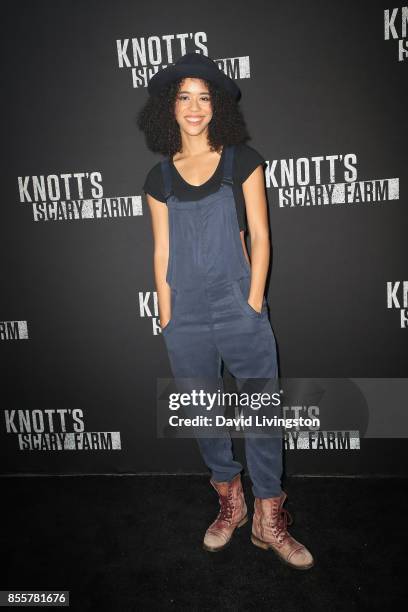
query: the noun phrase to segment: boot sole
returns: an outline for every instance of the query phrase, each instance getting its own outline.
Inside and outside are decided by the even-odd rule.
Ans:
[[[203,549],[209,552],[218,552],[224,549],[228,546],[231,541],[234,531],[231,535],[230,539],[223,545],[219,547],[210,547],[203,543]],[[236,529],[244,525],[248,522],[248,515],[247,515],[237,524]]]
[[[301,570],[306,570],[311,568],[315,565],[313,560],[311,564],[302,567],[301,566],[297,566],[287,561],[278,553],[276,551],[273,547],[266,542],[262,541],[252,534],[251,535],[251,540],[254,545],[265,550],[272,550],[273,552],[278,558],[282,563],[294,569]]]

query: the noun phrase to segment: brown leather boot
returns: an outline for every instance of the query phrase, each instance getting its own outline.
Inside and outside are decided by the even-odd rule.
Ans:
[[[282,492],[281,496],[264,499],[260,498],[255,498],[251,540],[257,546],[264,549],[272,549],[278,556],[283,561],[294,568],[303,570],[311,568],[314,564],[313,557],[306,547],[300,543],[289,534],[286,529],[287,525],[292,523],[292,519],[288,511],[282,507],[287,497],[286,493]]]
[[[229,542],[235,529],[243,525],[248,521],[247,512],[247,508],[244,497],[240,474],[238,474],[229,482],[216,482],[211,479],[210,482],[217,492],[219,496],[220,509],[216,518],[208,528],[204,537],[203,546],[205,550],[212,552],[216,552],[224,548]]]

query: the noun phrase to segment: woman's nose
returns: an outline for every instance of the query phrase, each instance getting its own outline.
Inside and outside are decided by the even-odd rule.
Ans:
[[[194,99],[192,99],[190,103],[190,108],[191,110],[198,109],[200,108],[199,101]]]

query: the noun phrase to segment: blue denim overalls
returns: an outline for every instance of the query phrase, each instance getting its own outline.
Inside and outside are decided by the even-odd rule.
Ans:
[[[216,381],[218,388],[222,388],[221,359],[237,381],[251,379],[278,379],[275,338],[268,317],[267,305],[265,296],[260,314],[247,303],[250,287],[251,269],[243,253],[232,185],[232,175],[234,146],[226,146],[222,181],[218,191],[196,201],[181,201],[173,194],[171,169],[168,157],[161,162],[165,192],[169,215],[169,258],[166,279],[171,289],[171,319],[162,331],[174,378],[205,377]],[[281,493],[282,456],[282,440],[280,436],[262,438],[245,435],[245,452],[254,495],[262,498],[277,496]],[[220,437],[197,438],[202,456],[215,481],[229,481],[242,470],[241,464],[233,459],[230,434],[226,429]]]

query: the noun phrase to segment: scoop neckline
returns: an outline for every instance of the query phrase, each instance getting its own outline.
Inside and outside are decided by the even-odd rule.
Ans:
[[[214,172],[209,179],[200,185],[193,185],[187,182],[182,176],[177,169],[175,165],[171,156],[170,157],[170,161],[171,165],[178,176],[185,185],[192,189],[199,189],[205,186],[212,181],[214,177],[218,172],[223,161],[224,154],[225,150],[225,144],[223,147],[218,164]]]

